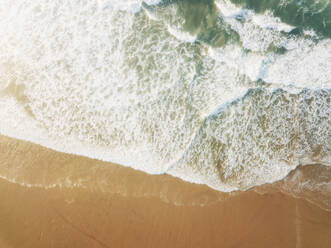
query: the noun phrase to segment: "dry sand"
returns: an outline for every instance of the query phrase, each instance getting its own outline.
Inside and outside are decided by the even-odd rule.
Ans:
[[[273,192],[262,195],[252,190],[241,193],[228,194],[215,191],[205,186],[187,183],[167,175],[150,175],[117,165],[57,152],[26,142],[19,141],[1,136],[0,142],[0,180],[0,248],[22,248],[29,247],[38,248],[57,247],[79,248],[90,247],[145,247],[168,247],[194,247],[243,248],[247,247],[262,248],[304,248],[331,248],[331,212],[326,211],[304,200],[291,197],[278,192]]]

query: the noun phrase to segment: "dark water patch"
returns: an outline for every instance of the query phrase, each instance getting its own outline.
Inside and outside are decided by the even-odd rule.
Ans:
[[[291,25],[298,27],[297,32],[304,29],[313,29],[316,33],[321,35],[325,37],[331,37],[331,5],[329,0],[322,0],[318,1],[314,0],[258,0],[260,1],[252,0],[232,0],[233,3],[238,4],[246,8],[252,9],[258,13],[263,13],[266,11],[271,11],[274,15],[278,17],[284,22]]]
[[[165,22],[175,26],[179,26],[181,30],[197,37],[195,41],[206,43],[213,47],[220,47],[232,40],[238,40],[238,35],[229,27],[225,23],[221,17],[214,3],[214,1],[210,0],[170,0],[166,1],[162,1],[160,4],[153,6],[149,6],[143,3],[143,7],[148,11],[155,13],[162,18]],[[169,8],[174,8],[177,10],[171,14],[169,14]]]

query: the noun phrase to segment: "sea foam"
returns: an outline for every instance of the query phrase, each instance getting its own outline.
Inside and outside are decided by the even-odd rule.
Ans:
[[[294,27],[282,22],[270,12],[259,13],[236,6],[227,1],[208,2],[200,14],[200,23],[196,23],[190,19],[189,11],[181,11],[175,2],[143,1],[41,1],[23,1],[1,1],[0,13],[0,133],[13,137],[34,142],[56,150],[118,163],[151,173],[168,173],[192,182],[203,183],[222,191],[243,190],[258,185],[282,179],[300,164],[317,164],[330,165],[331,133],[330,92],[331,44],[329,38],[317,38],[309,32],[299,35],[290,34]],[[189,6],[183,1],[181,8]],[[203,4],[197,1],[197,8]]]

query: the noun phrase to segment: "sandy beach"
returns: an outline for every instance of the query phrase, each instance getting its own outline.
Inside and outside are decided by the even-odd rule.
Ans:
[[[239,0],[138,0],[39,1],[5,0],[0,3],[0,248],[273,248],[331,248],[331,0],[272,0],[267,1]]]
[[[331,212],[326,211],[304,200],[291,197],[278,192],[274,192],[261,195],[252,190],[245,192],[231,194],[218,192],[202,185],[188,183],[167,175],[151,175],[128,168],[86,158],[60,153],[29,143],[1,136],[0,149],[0,174],[5,179],[0,179],[0,246],[4,248],[29,247],[190,247],[277,247],[288,248],[292,247],[307,248],[312,247],[329,248],[331,243]]]

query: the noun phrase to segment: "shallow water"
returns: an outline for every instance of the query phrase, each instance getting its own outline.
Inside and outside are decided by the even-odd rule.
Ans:
[[[77,154],[117,163],[155,174],[167,173],[191,182],[202,183],[221,191],[243,190],[282,179],[298,166],[317,164],[330,167],[331,131],[331,80],[330,1],[260,1],[258,5],[252,1],[201,0],[155,1],[65,1],[10,1],[0,0],[0,134],[29,141],[63,152]],[[330,181],[327,175],[325,190],[330,190]],[[311,181],[320,178],[318,172]]]

